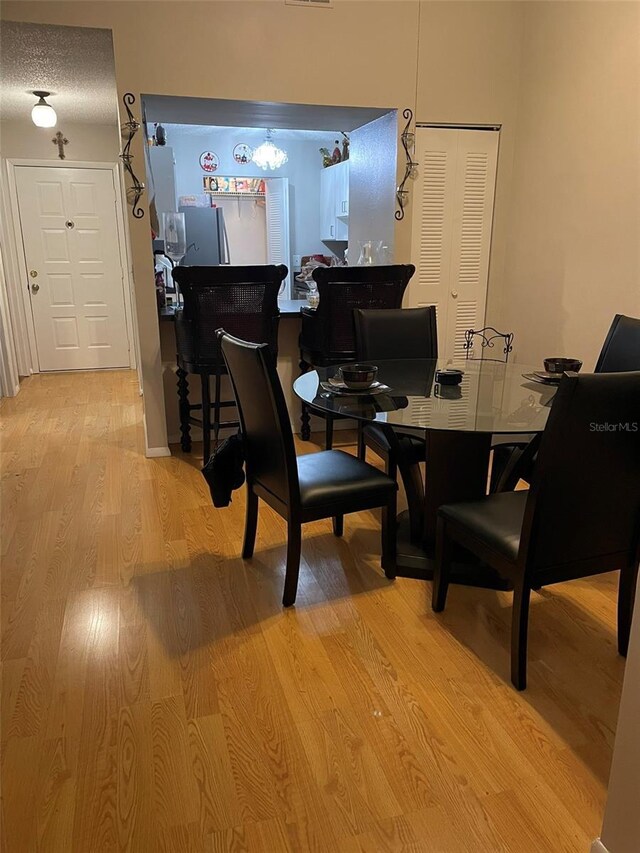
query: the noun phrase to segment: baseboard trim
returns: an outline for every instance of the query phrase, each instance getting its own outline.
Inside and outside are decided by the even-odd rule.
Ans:
[[[604,846],[599,837],[593,841],[590,853],[609,853],[608,849]]]
[[[161,446],[157,447],[151,447],[146,449],[145,456],[148,458],[153,458],[166,457],[171,456],[171,452],[168,446]]]

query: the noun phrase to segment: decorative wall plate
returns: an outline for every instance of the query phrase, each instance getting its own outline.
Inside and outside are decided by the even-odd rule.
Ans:
[[[217,154],[212,151],[205,151],[200,155],[199,162],[203,171],[210,173],[217,171],[219,164],[219,159]]]
[[[237,143],[233,149],[233,158],[238,164],[245,165],[249,164],[251,162],[253,155],[253,149],[248,145],[244,143]]]

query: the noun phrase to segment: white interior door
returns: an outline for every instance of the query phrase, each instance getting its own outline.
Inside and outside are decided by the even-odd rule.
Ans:
[[[19,213],[26,264],[29,272],[29,291],[35,330],[39,370],[44,371],[129,367],[129,349],[124,298],[124,286],[116,214],[116,197],[112,171],[108,169],[80,169],[64,167],[20,167],[16,168]]]
[[[272,264],[283,264],[287,266],[289,273],[284,281],[283,295],[287,298],[291,298],[291,269],[290,236],[289,189],[289,183],[288,178],[270,178],[265,180],[266,194],[267,263]]]
[[[441,357],[454,359],[464,357],[464,333],[466,329],[483,327],[485,315],[499,135],[498,131],[440,128],[418,128],[416,134],[416,156],[419,166],[413,194],[412,256],[417,269],[409,288],[408,301],[411,306],[436,305],[439,349]]]

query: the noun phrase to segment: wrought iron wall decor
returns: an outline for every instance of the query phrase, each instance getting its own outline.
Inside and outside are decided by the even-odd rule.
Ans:
[[[408,108],[403,111],[403,116],[406,120],[406,124],[400,138],[405,154],[406,159],[404,176],[396,191],[396,196],[399,209],[395,211],[395,218],[399,221],[403,219],[405,215],[405,209],[409,196],[409,190],[405,187],[409,179],[415,177],[417,167],[418,163],[414,161],[413,157],[415,145],[415,133],[409,130],[413,116],[413,111]]]
[[[145,189],[145,185],[138,178],[133,171],[132,162],[134,158],[130,150],[132,141],[135,135],[142,125],[134,117],[130,107],[135,103],[136,97],[131,93],[125,93],[122,99],[127,113],[127,121],[121,125],[121,129],[123,137],[127,136],[120,159],[122,160],[124,167],[132,182],[132,186],[127,188],[127,198],[132,202],[132,212],[134,217],[139,219],[144,217],[144,210],[138,206],[139,201]]]

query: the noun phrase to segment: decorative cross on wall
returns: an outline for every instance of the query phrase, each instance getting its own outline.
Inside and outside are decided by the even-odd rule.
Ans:
[[[63,136],[62,132],[58,131],[55,136],[52,140],[52,143],[58,146],[58,155],[61,160],[65,159],[64,146],[68,144],[69,140]]]

